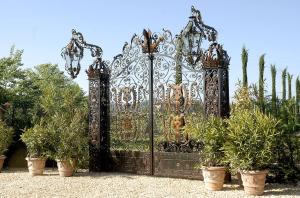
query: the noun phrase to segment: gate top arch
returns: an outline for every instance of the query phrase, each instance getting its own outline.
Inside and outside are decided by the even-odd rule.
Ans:
[[[179,66],[188,70],[198,72],[200,73],[204,68],[219,67],[225,67],[229,66],[230,58],[227,53],[223,48],[223,46],[217,43],[218,32],[212,27],[205,24],[202,19],[200,11],[193,6],[191,8],[191,15],[187,24],[181,31],[180,33],[174,36],[170,30],[162,29],[162,32],[153,33],[155,38],[161,38],[162,42],[158,47],[157,53],[155,53],[156,60],[156,64],[154,64],[160,72],[154,73],[154,78],[158,80],[166,75],[166,74],[171,68],[171,66]],[[144,41],[142,36],[135,34],[132,37],[130,42],[125,42],[121,53],[115,56],[112,62],[107,65],[111,72],[111,80],[114,80],[128,74],[132,70],[134,66],[140,64],[142,67],[138,69],[145,69],[144,66],[148,64],[147,55],[142,52],[142,45]],[[140,79],[148,73],[144,73],[135,77]],[[163,73],[161,69],[165,70],[167,71]],[[192,76],[182,76],[187,78]],[[142,71],[147,72],[147,69]]]

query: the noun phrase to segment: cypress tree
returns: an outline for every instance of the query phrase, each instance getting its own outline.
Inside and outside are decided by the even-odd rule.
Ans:
[[[181,38],[178,38],[178,42],[177,49],[175,57],[176,58],[175,73],[175,84],[179,85],[180,84],[182,83],[182,50],[183,42]]]
[[[259,61],[259,99],[258,97],[259,101],[259,105],[262,111],[264,112],[265,108],[264,107],[264,75],[265,63],[265,59],[264,61],[265,54],[264,54],[260,56]]]
[[[299,107],[300,103],[300,82],[299,75],[296,80],[296,113],[298,116],[298,122],[300,122],[300,105]]]
[[[272,106],[272,112],[274,116],[277,116],[277,112],[276,97],[276,76],[277,70],[276,72],[276,67],[275,65],[271,65],[271,69],[272,85],[272,98],[271,100],[272,104],[271,102]]]
[[[286,79],[287,69],[285,68],[282,72],[282,101],[284,102],[286,99]]]
[[[291,83],[293,76],[293,74],[292,76],[289,72],[287,75],[288,79],[288,99],[291,99],[292,98],[292,94],[291,91],[292,93],[291,88]]]
[[[243,77],[243,87],[248,87],[247,71],[248,55],[248,50],[244,47],[246,46],[243,46],[242,51],[241,57],[242,61],[242,65]]]

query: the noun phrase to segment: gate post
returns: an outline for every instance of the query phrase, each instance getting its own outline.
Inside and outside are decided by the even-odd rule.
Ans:
[[[95,68],[91,67],[86,71],[88,75],[89,85],[89,136],[90,140],[89,145],[89,170],[94,172],[105,170],[107,169],[107,164],[110,148],[110,139],[109,132],[110,128],[109,109],[110,105],[109,94],[109,79],[110,75],[107,67],[104,62],[103,63],[100,58],[100,68]]]
[[[208,116],[212,115],[222,117],[222,118],[229,117],[229,82],[228,67],[230,59],[225,50],[223,50],[223,46],[217,43],[212,43],[209,47],[209,49],[205,52],[203,60],[202,60],[204,76],[204,105],[205,115]]]
[[[67,72],[73,79],[77,77],[81,69],[80,62],[84,54],[84,49],[89,49],[92,57],[95,57],[95,61],[91,64],[86,72],[88,76],[89,84],[89,134],[88,132],[89,140],[89,171],[97,171],[106,170],[108,163],[107,163],[110,150],[110,141],[109,132],[110,128],[109,109],[110,108],[109,87],[110,72],[107,65],[102,59],[102,49],[96,45],[87,43],[81,33],[73,29],[72,32],[72,37],[69,43],[62,49],[61,56],[66,60],[65,67]]]

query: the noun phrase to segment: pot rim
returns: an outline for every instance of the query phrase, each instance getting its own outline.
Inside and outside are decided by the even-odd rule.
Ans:
[[[242,174],[266,174],[270,171],[267,170],[237,170]]]
[[[74,158],[70,158],[72,159],[55,159],[56,162],[60,162],[73,161],[76,159]]]
[[[6,159],[6,156],[4,155],[0,155],[0,159]]]
[[[226,170],[226,167],[224,166],[202,166],[202,168],[200,169],[205,170]]]
[[[28,162],[30,160],[31,161],[35,161],[42,160],[46,161],[46,158],[42,157],[27,157],[25,158]]]

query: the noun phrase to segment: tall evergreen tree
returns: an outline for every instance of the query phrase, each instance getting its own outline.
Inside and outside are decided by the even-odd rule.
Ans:
[[[298,121],[300,121],[300,82],[299,75],[296,80],[296,112],[298,115]]]
[[[271,65],[271,69],[272,85],[272,100],[271,98],[272,104],[272,111],[273,115],[277,116],[277,112],[276,97],[276,76],[277,70],[276,72],[276,67],[275,65]]]
[[[285,68],[282,72],[282,101],[285,101],[286,99],[286,81],[287,69]]]
[[[183,40],[180,38],[178,38],[177,49],[175,57],[176,58],[175,75],[175,84],[177,84],[178,85],[182,83],[182,52]]]
[[[259,101],[259,105],[262,111],[264,112],[265,109],[264,104],[264,75],[265,63],[265,59],[264,61],[265,54],[264,54],[260,56],[259,63],[259,99],[258,97]]]
[[[287,75],[288,81],[288,99],[291,99],[292,97],[291,83],[293,76],[293,74],[292,76],[289,72]]]
[[[242,61],[243,78],[243,87],[248,87],[247,69],[248,57],[248,50],[244,47],[246,46],[243,46],[242,51],[241,57]]]

